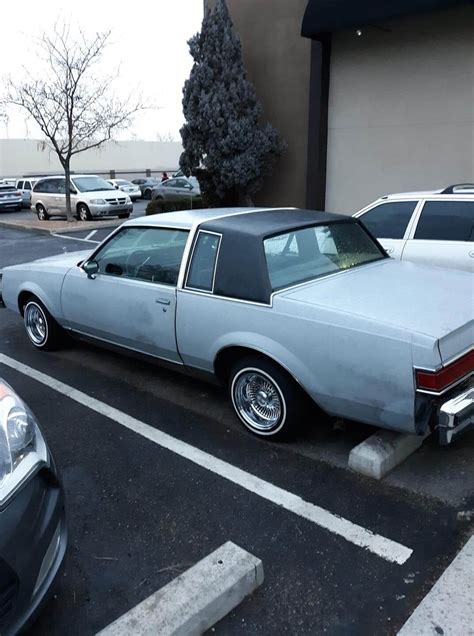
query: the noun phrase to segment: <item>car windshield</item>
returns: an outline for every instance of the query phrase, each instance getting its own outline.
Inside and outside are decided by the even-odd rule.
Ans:
[[[119,179],[115,181],[116,184],[121,185],[132,185],[132,183],[126,180],[120,179]]]
[[[74,184],[80,192],[93,192],[100,191],[115,190],[114,186],[109,183],[103,179],[98,177],[92,176],[86,176],[84,177],[74,177],[73,180]]]
[[[304,282],[315,278],[375,261],[387,257],[382,249],[358,223],[348,222],[339,222],[326,225],[318,225],[281,234],[264,240],[264,248],[271,285],[274,291],[289,286]]]

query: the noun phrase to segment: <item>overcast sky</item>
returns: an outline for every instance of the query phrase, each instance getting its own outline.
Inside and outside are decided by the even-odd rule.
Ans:
[[[100,0],[83,0],[68,7],[64,0],[24,0],[19,7],[12,2],[2,2],[2,33],[0,39],[0,75],[10,74],[17,78],[22,72],[22,65],[27,65],[34,73],[35,61],[33,36],[39,36],[46,30],[51,31],[57,19],[80,25],[85,32],[112,30],[112,43],[104,63],[109,72],[120,66],[119,91],[123,86],[124,93],[138,91],[161,108],[141,114],[129,132],[120,137],[156,140],[158,135],[172,134],[176,140],[181,140],[178,132],[183,121],[181,104],[183,83],[189,75],[192,59],[188,52],[187,39],[200,29],[203,12],[203,0],[161,0],[133,2],[117,1],[113,3]],[[0,123],[0,137],[21,138],[27,137],[38,138],[40,134],[33,123],[26,123],[23,115],[16,114],[11,116],[7,131]]]

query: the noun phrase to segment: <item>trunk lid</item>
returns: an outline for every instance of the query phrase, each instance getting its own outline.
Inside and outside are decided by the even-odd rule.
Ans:
[[[386,260],[348,270],[339,274],[315,280],[295,289],[279,292],[284,297],[299,302],[323,306],[340,312],[368,318],[412,332],[416,332],[438,339],[441,358],[445,361],[468,349],[474,343],[474,277],[468,272],[434,267],[391,259]]]

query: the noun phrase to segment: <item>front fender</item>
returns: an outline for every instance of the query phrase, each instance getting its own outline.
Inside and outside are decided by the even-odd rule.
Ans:
[[[63,278],[64,280],[64,272],[58,273],[44,271],[40,273],[30,274],[21,269],[7,269],[3,273],[2,295],[6,307],[15,312],[20,313],[19,299],[22,292],[28,292],[38,297],[56,320],[61,323],[63,316],[60,301],[60,294]]]

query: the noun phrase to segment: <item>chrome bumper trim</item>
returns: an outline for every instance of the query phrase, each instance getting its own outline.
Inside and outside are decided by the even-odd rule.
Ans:
[[[439,439],[440,444],[447,445],[452,442],[454,438],[462,432],[474,427],[474,387],[471,387],[458,396],[449,400],[441,405],[439,413],[439,421],[438,425]]]

